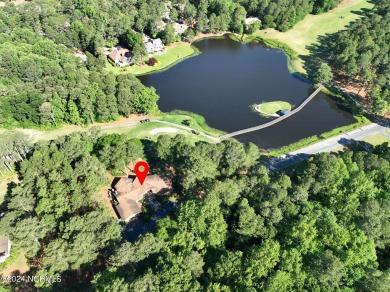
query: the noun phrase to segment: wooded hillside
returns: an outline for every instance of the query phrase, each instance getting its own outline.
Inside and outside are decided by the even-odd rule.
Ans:
[[[62,275],[63,282],[50,285],[43,283],[38,284],[54,291],[64,287],[75,290],[88,286],[90,280],[98,291],[229,291],[255,290],[260,291],[329,291],[338,289],[366,291],[385,291],[389,280],[390,206],[390,147],[376,146],[373,153],[347,151],[341,154],[320,154],[288,172],[269,173],[263,166],[256,166],[259,153],[253,143],[245,146],[234,140],[227,140],[219,144],[198,143],[194,146],[187,144],[184,136],[160,136],[155,143],[144,141],[144,147],[137,141],[129,141],[118,135],[99,136],[99,131],[95,128],[90,131],[49,142],[35,144],[29,158],[19,163],[20,183],[11,187],[2,206],[7,212],[0,220],[0,230],[12,240],[14,246],[22,250],[36,269],[31,272],[38,275]],[[181,206],[169,216],[159,221],[155,233],[142,235],[136,242],[130,243],[121,238],[119,225],[96,200],[101,186],[109,184],[104,175],[105,167],[125,165],[136,156],[144,155],[154,172],[171,176],[177,194],[182,201]],[[105,154],[124,151],[124,155],[110,158]],[[133,156],[126,154],[127,149],[132,149]]]
[[[389,30],[390,24],[390,2],[385,0],[379,0],[373,11],[368,12],[360,19],[354,23],[347,29],[334,34],[320,38],[320,45],[313,48],[313,52],[321,57],[323,61],[328,63],[333,67],[334,71],[340,74],[345,74],[352,82],[360,87],[360,90],[365,90],[375,113],[384,114],[390,111],[390,34]]]

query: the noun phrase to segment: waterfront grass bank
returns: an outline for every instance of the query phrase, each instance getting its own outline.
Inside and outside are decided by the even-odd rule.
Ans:
[[[161,54],[157,54],[153,56],[157,61],[157,65],[151,66],[147,65],[146,63],[149,58],[148,57],[144,59],[144,65],[133,65],[124,67],[120,67],[114,66],[108,62],[106,68],[111,72],[117,75],[122,74],[131,73],[135,75],[141,75],[150,74],[169,69],[171,67],[184,60],[197,55],[200,53],[195,47],[187,43],[177,43],[167,47],[165,52]]]

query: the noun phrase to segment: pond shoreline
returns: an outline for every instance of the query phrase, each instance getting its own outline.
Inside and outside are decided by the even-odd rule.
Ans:
[[[186,115],[195,119],[200,128],[207,133],[213,133],[213,137],[222,134],[222,130],[214,129],[206,124],[204,117],[198,114],[192,113],[188,111],[184,112],[185,111],[177,111],[175,112],[161,112],[161,116],[166,118],[162,119],[170,120],[174,120],[176,115]],[[269,152],[273,152],[278,149],[282,149],[286,147],[290,149],[293,144],[298,144],[294,149],[298,149],[302,145],[303,141],[309,139],[310,137],[299,140],[291,144],[290,144],[276,148],[269,148],[265,151]],[[339,103],[341,102],[348,109],[346,110],[351,110],[350,105],[346,104],[346,99],[342,100],[343,99],[331,92],[327,91],[326,93],[333,99],[338,101]],[[206,39],[211,38],[219,38],[223,37],[227,34],[225,33],[221,34],[215,35],[205,35],[200,38],[196,39],[193,43]],[[337,127],[332,130],[323,133],[316,136],[320,136],[331,132],[338,133],[339,130],[344,130],[345,126]],[[70,127],[73,129],[69,129],[70,132],[82,130],[80,127],[75,127],[67,125],[63,126],[53,130],[58,130],[64,127]],[[357,122],[347,126],[349,130],[354,124],[356,128],[357,127],[361,126],[361,122]],[[163,70],[166,70],[174,66],[184,60],[179,60],[179,62],[176,62]],[[228,37],[236,36],[228,32]],[[357,121],[356,113],[352,113]],[[109,124],[113,125],[117,122],[109,123]],[[257,39],[259,42],[263,42],[261,40]],[[150,75],[154,73],[149,73],[146,75]],[[195,115],[199,118],[194,118]],[[27,131],[29,129],[23,129]],[[315,141],[310,142],[314,143]],[[47,132],[51,132],[50,130]]]
[[[207,35],[194,41],[192,44],[196,44],[200,41],[206,39],[226,39],[227,37],[233,41],[243,44],[249,43],[250,42],[244,41],[244,42],[240,40],[240,36],[228,32],[218,35]],[[252,39],[250,43],[258,43],[263,47],[272,48],[271,46],[263,41],[264,40],[258,37],[257,37],[253,39]],[[294,78],[295,77],[299,76],[299,80],[304,83],[308,84],[309,83],[311,84],[308,79],[307,79],[302,75],[298,74],[294,74]],[[290,144],[286,144],[279,147],[269,147],[265,148],[268,151],[273,151],[273,150],[285,147],[291,144]],[[337,104],[341,103],[339,97],[333,96],[333,94],[329,94],[329,92],[325,92],[330,95],[332,95],[330,99],[337,101]],[[186,111],[187,112],[191,112],[202,113],[202,111],[197,111],[193,109],[187,107],[183,107]],[[291,56],[291,54],[287,54],[284,50],[278,47],[278,48],[287,58],[288,61]],[[167,109],[167,108],[163,106],[161,110],[169,115],[169,112],[171,112],[171,109]],[[159,88],[157,88],[157,92],[159,92],[162,98],[163,100],[164,98],[164,92],[159,91]],[[201,54],[204,48],[203,45],[199,45],[198,48],[200,52]],[[212,127],[219,129],[218,124],[216,124],[211,121]],[[292,144],[296,143],[300,142],[300,141],[305,139],[307,138],[302,138],[292,143]],[[354,118],[351,122],[350,126],[356,122],[356,118]],[[147,86],[154,86],[152,82],[151,84],[143,83]],[[266,115],[268,116],[266,117],[271,117],[266,113],[261,113],[259,114]],[[225,132],[232,132],[232,130],[230,130],[224,129]],[[330,131],[329,129],[328,131],[324,131],[319,133],[326,133]],[[177,74],[183,74],[182,70]],[[237,136],[238,140],[243,140],[238,136]],[[169,78],[173,77],[169,74],[165,75],[167,76],[171,76]],[[264,149],[260,145],[259,146],[260,149]],[[298,102],[296,100],[292,102],[294,103]],[[172,105],[173,109],[175,106],[173,103]],[[260,120],[258,125],[262,124]],[[289,70],[290,74],[291,77],[291,70]],[[271,116],[276,117],[276,114]],[[332,130],[332,132],[335,128],[331,128]],[[322,126],[323,129],[326,126]],[[322,134],[318,134],[319,137]],[[266,143],[268,144],[272,144],[272,142],[270,143]],[[149,75],[154,75],[152,74],[146,74]],[[160,77],[156,77],[157,79]],[[177,90],[181,90],[183,89],[179,89]],[[360,125],[356,125],[356,127],[358,126]],[[164,102],[167,103],[168,101]],[[176,108],[179,107],[178,105]],[[306,137],[310,137],[310,134],[309,136]],[[191,62],[194,63],[194,61]],[[145,78],[147,78],[146,75]],[[350,112],[349,109],[348,112]],[[291,104],[291,99],[290,102]],[[336,129],[338,128],[337,126]]]

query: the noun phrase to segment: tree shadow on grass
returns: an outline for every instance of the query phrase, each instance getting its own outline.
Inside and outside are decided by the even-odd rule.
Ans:
[[[8,210],[7,205],[10,200],[11,200],[12,196],[12,190],[18,185],[13,181],[12,181],[7,184],[7,188],[6,192],[4,196],[4,200],[0,205],[0,214],[7,211]]]
[[[308,79],[312,80],[315,74],[322,63],[329,63],[331,60],[330,50],[332,46],[337,37],[336,34],[325,34],[327,35],[317,37],[317,42],[306,47],[306,49],[311,53],[308,55],[302,55],[298,56],[303,60],[303,68],[305,69]]]
[[[370,144],[364,141],[358,141],[354,139],[340,138],[342,139],[338,140],[338,143],[342,145],[349,150],[355,152],[364,151],[368,153],[372,153],[373,149],[373,146]]]
[[[327,63],[331,63],[331,57],[330,50],[333,44],[337,41],[337,37],[340,32],[350,29],[353,24],[358,20],[351,22],[343,29],[338,32],[318,36],[316,42],[305,47],[310,52],[309,55],[302,55],[298,56],[303,60],[303,68],[306,70],[308,79],[312,80],[313,74],[317,71],[319,67],[322,62]],[[351,13],[364,17],[364,16],[368,16],[372,13],[372,9],[362,8],[361,10],[351,11]],[[368,2],[375,4],[377,1],[373,0]]]

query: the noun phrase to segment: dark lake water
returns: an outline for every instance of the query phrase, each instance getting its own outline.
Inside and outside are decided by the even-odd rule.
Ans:
[[[161,111],[167,112],[177,109],[193,112],[204,116],[209,126],[228,132],[236,131],[268,122],[271,119],[262,117],[250,109],[251,104],[269,101],[288,101],[294,106],[299,105],[312,91],[311,84],[290,73],[287,68],[287,58],[281,50],[268,48],[260,44],[241,44],[226,37],[221,39],[206,39],[193,44],[203,53],[198,56],[186,60],[163,72],[138,77],[144,85],[155,87],[160,97],[158,104]],[[328,131],[336,127],[347,125],[354,122],[353,116],[340,108],[331,98],[320,92],[302,111],[272,127],[234,137],[243,142],[252,142],[264,149],[277,148],[297,141],[301,139]]]

